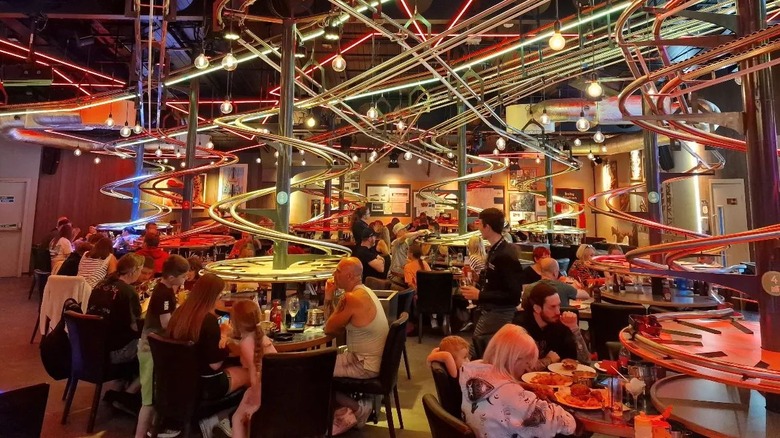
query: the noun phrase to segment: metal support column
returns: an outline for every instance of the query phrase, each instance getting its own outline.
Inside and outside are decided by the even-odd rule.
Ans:
[[[137,220],[140,218],[141,210],[140,198],[141,194],[138,181],[133,184],[132,194],[131,221]],[[143,173],[145,145],[141,144],[137,146],[136,152],[134,176],[141,176]]]
[[[329,218],[332,214],[332,179],[325,180],[323,196],[323,218]],[[328,118],[328,127],[331,132],[335,130],[335,117],[332,116]],[[325,231],[323,234],[323,239],[328,239],[332,236],[330,231]],[[333,140],[329,139],[327,143],[328,147],[333,147]],[[327,225],[328,229],[332,224],[332,222]]]
[[[552,178],[546,178],[545,183],[546,211],[547,215],[547,226],[548,230],[554,230],[554,224],[552,218],[554,216],[553,191],[553,183]],[[551,175],[553,172],[553,161],[549,156],[545,156],[545,175]],[[548,244],[552,244],[554,239],[553,233],[549,232],[547,234]]]
[[[293,137],[294,86],[296,35],[296,25],[293,19],[284,19],[281,46],[282,51],[281,70],[280,108],[279,115],[280,135],[286,137]],[[276,231],[288,233],[289,229],[291,178],[292,146],[279,144],[277,148],[279,153],[277,170],[276,193],[276,207],[277,219],[275,223]],[[274,250],[273,269],[284,269],[288,267],[287,257],[288,241],[275,241]]]
[[[457,190],[458,208],[458,233],[462,235],[466,233],[468,228],[467,191],[467,182],[463,181],[459,181]],[[457,161],[458,178],[467,175],[468,171],[468,166],[466,154],[467,144],[467,126],[464,124],[458,128]],[[465,110],[465,105],[459,102],[457,109],[458,114],[462,114]]]
[[[647,209],[648,219],[654,222],[661,223],[663,215],[662,212],[661,195],[660,170],[657,140],[657,134],[651,131],[645,130],[644,135],[643,164],[648,198]],[[660,244],[662,242],[660,229],[650,227],[649,230],[649,241],[650,245]],[[661,295],[663,292],[662,278],[656,277],[652,277],[651,281],[653,294]],[[663,263],[662,256],[654,255],[651,260],[657,263]],[[643,114],[649,114],[649,109],[646,102],[643,106]]]
[[[186,169],[190,169],[194,167],[196,152],[198,117],[199,77],[195,77],[190,80],[189,106],[190,110],[188,118],[188,130],[185,154],[185,161]],[[183,201],[181,223],[181,231],[187,231],[192,228],[193,188],[194,174],[186,174],[183,179],[184,188],[182,194]]]
[[[744,123],[747,148],[746,158],[747,164],[747,183],[749,196],[751,227],[753,229],[775,224],[780,220],[780,203],[778,173],[776,129],[773,105],[773,90],[771,72],[768,68],[743,76],[742,85],[744,105]],[[762,348],[771,351],[780,351],[780,337],[776,336],[780,328],[780,298],[769,294],[762,290],[758,294]],[[737,2],[737,11],[740,35],[747,35],[766,27],[766,2],[759,0],[745,0]],[[756,264],[756,275],[761,276],[768,271],[776,271],[780,266],[774,240],[752,243],[751,250],[753,260]],[[767,398],[766,408],[775,412],[780,411],[780,397],[775,395]],[[754,58],[742,64],[743,69],[768,60]]]

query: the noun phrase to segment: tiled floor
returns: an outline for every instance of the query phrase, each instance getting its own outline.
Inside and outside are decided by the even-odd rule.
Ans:
[[[51,387],[43,428],[42,436],[59,438],[88,436],[85,431],[94,387],[90,384],[82,383],[78,387],[67,425],[59,424],[65,403],[61,399],[66,381],[52,381],[41,365],[38,346],[39,336],[34,344],[28,344],[35,321],[38,308],[38,299],[26,300],[30,282],[29,277],[0,279],[0,300],[3,304],[0,314],[0,327],[4,333],[0,337],[0,392],[43,382],[50,383]],[[413,379],[408,381],[402,369],[399,374],[399,390],[405,429],[398,431],[398,436],[408,438],[429,437],[430,433],[421,403],[422,396],[426,393],[436,394],[432,378],[424,360],[430,350],[438,344],[439,337],[427,336],[420,345],[415,339],[408,339],[407,344]],[[135,418],[114,410],[107,404],[100,403],[95,429],[96,436],[111,437],[131,437],[134,431]],[[385,437],[389,436],[383,413],[378,425],[369,424],[361,430],[352,431],[342,436],[350,438],[363,437]]]

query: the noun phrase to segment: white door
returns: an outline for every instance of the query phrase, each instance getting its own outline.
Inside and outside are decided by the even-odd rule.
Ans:
[[[21,260],[22,248],[22,228],[26,202],[27,181],[14,181],[0,180],[0,252],[6,262],[0,264],[0,277],[21,276],[22,268],[29,260]]]
[[[732,234],[748,230],[747,215],[747,208],[744,183],[744,179],[714,179],[710,181],[711,189],[712,209],[710,213],[712,220],[711,229],[713,235]],[[742,262],[751,261],[748,243],[729,246],[725,251],[726,259],[724,265],[732,265]]]

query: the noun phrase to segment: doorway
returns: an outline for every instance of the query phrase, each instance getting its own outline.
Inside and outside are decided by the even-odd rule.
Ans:
[[[710,213],[712,235],[732,234],[748,230],[747,213],[747,207],[745,195],[744,179],[712,179],[710,183],[712,209]],[[749,244],[742,244],[732,245],[724,251],[725,257],[724,266],[729,266],[742,262],[751,261],[750,257]]]
[[[32,226],[32,224],[25,224],[25,212],[27,211],[29,180],[25,179],[0,179],[0,254],[4,254],[6,263],[0,263],[0,277],[9,277],[20,276],[24,267],[26,266],[27,260],[23,260],[23,230],[25,226]]]

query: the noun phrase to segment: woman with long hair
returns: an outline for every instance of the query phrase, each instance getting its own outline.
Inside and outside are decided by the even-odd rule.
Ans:
[[[404,268],[404,278],[407,285],[416,290],[417,288],[417,284],[416,275],[418,271],[432,271],[429,265],[422,257],[422,245],[416,242],[409,246],[407,262]]]
[[[351,230],[353,238],[358,246],[360,244],[360,240],[363,235],[363,230],[368,229],[369,227],[370,212],[367,206],[362,206],[354,210],[351,217]]]
[[[62,264],[73,251],[72,240],[73,229],[69,222],[60,226],[57,231],[57,235],[49,242],[49,251],[51,259],[51,274],[56,276]]]
[[[580,244],[576,253],[577,260],[572,264],[568,272],[569,277],[573,278],[584,286],[590,286],[590,280],[601,277],[601,273],[588,267],[588,264],[596,253],[595,249],[592,245],[586,244]]]
[[[376,243],[375,248],[377,252],[381,255],[386,256],[390,256],[390,236],[388,228],[379,220],[377,220],[372,223],[371,228],[377,235]]]
[[[96,242],[91,250],[84,254],[80,261],[77,275],[83,277],[88,284],[93,288],[108,275],[116,271],[117,267],[117,260],[113,254],[112,241],[107,237],[101,236]]]
[[[462,365],[459,380],[463,395],[461,408],[466,422],[477,436],[507,436],[551,438],[559,434],[571,434],[575,432],[576,424],[574,417],[560,406],[539,397],[548,395],[543,390],[521,383],[521,376],[533,368],[538,356],[537,345],[524,329],[514,324],[505,324],[490,340],[482,360],[467,362]]]
[[[522,275],[522,285],[534,283],[542,279],[541,274],[542,270],[541,265],[542,260],[551,256],[550,250],[544,246],[536,246],[532,252],[533,264],[524,268]]]
[[[467,264],[478,277],[484,269],[487,255],[484,245],[483,238],[479,235],[475,235],[470,237],[467,244],[468,256]]]

